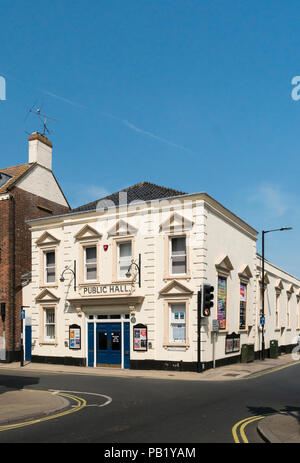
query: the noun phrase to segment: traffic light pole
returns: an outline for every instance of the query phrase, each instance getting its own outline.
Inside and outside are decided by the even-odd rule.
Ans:
[[[201,307],[201,303],[202,293],[200,290],[198,293],[198,298],[197,309],[198,307],[197,314],[197,336],[198,340],[197,345],[197,372],[200,373],[201,371],[201,312],[200,314]]]

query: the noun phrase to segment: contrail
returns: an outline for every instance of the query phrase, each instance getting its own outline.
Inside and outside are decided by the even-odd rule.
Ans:
[[[149,132],[137,127],[133,124],[130,122],[126,120],[122,120],[122,123],[126,126],[132,130],[147,136],[155,139],[161,142],[169,145],[182,150],[192,153],[193,152],[189,149],[166,139]]]
[[[142,129],[136,126],[128,120],[122,119],[111,114],[104,112],[100,112],[104,117],[108,117],[121,123],[128,128],[140,134],[154,139],[160,142],[181,150],[191,153],[193,153],[191,150],[181,145],[175,143],[162,137],[156,135],[151,132]],[[88,109],[87,107],[80,104],[64,97],[60,96],[48,91],[39,89],[41,92],[49,96],[60,100],[68,104],[78,107],[82,109]]]

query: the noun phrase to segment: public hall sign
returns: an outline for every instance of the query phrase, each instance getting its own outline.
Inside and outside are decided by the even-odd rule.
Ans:
[[[111,284],[109,285],[102,285],[84,286],[80,288],[81,296],[85,297],[106,296],[122,296],[120,295],[130,294],[132,290],[132,286],[128,284]]]

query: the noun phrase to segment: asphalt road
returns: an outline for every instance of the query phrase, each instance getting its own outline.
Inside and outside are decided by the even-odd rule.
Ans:
[[[0,443],[123,443],[168,444],[217,443],[234,443],[233,429],[236,424],[248,417],[288,409],[298,410],[300,406],[299,392],[300,364],[255,378],[237,381],[215,382],[203,382],[106,377],[96,376],[27,372],[17,372],[1,369],[0,380],[0,393],[7,389],[26,388],[41,390],[49,390],[72,391],[72,395],[86,399],[87,406],[75,413],[58,418],[19,428],[0,432]],[[262,442],[254,424],[249,424],[244,430],[250,442]]]

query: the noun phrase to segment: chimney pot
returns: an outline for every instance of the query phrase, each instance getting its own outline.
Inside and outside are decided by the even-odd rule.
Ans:
[[[36,132],[29,135],[29,163],[36,163],[49,169],[52,170],[52,150],[53,146],[50,140],[48,140],[46,136]]]

